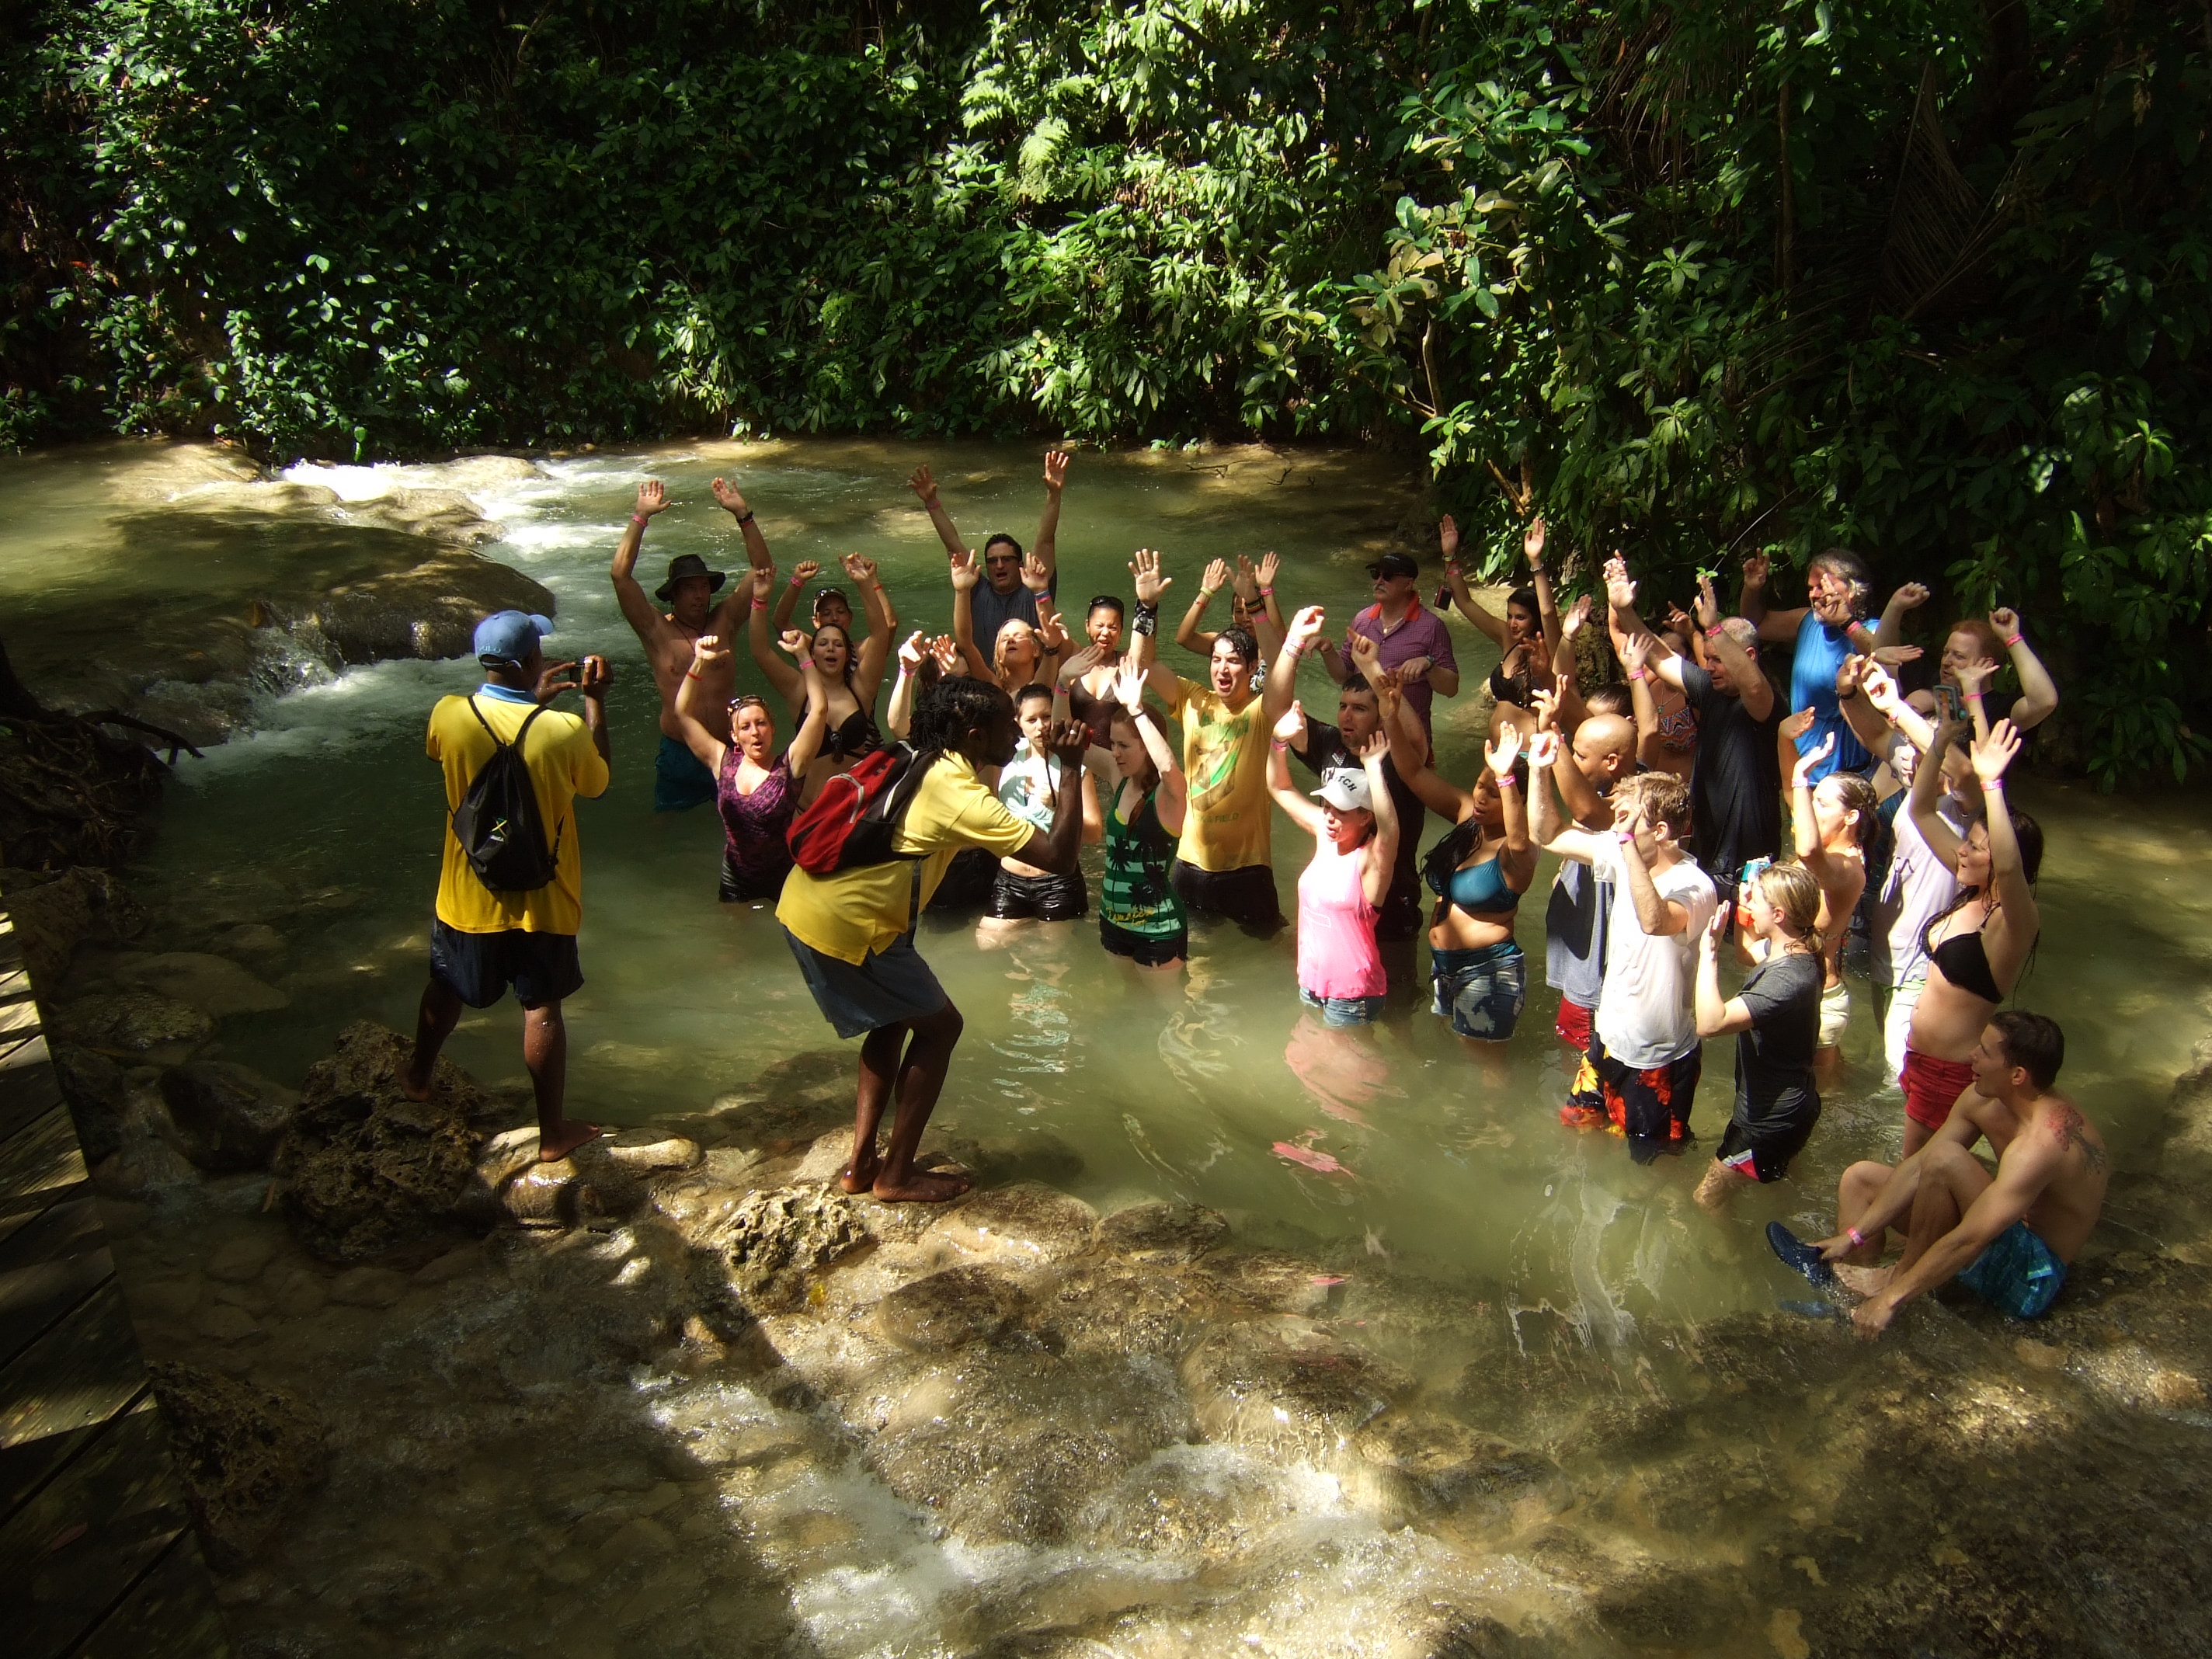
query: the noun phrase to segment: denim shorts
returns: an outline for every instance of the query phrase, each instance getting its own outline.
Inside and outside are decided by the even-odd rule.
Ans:
[[[1432,1012],[1449,1018],[1456,1035],[1474,1039],[1503,1042],[1513,1035],[1525,1003],[1526,959],[1518,945],[1509,939],[1487,947],[1468,950],[1446,949],[1431,951],[1431,971],[1435,991]]]
[[[1383,995],[1343,998],[1334,997],[1322,998],[1301,987],[1299,993],[1301,1001],[1305,1006],[1321,1010],[1325,1024],[1335,1029],[1373,1023],[1382,1015],[1387,1000]]]

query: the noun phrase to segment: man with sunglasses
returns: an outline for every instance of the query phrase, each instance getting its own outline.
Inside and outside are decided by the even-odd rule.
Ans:
[[[1043,466],[1047,496],[1035,543],[1025,556],[1019,543],[1002,532],[988,538],[981,553],[982,577],[972,594],[973,637],[988,651],[1008,621],[1020,620],[1033,628],[1040,626],[1039,599],[1057,596],[1056,532],[1068,459],[1066,451],[1048,451]],[[977,556],[967,548],[941,500],[931,470],[926,465],[916,468],[907,481],[927,509],[951,562],[956,566],[974,562]],[[1033,581],[1041,576],[1042,586],[1034,588],[1024,580],[1025,569]]]

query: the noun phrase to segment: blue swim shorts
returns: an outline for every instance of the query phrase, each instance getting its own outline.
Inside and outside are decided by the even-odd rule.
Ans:
[[[2031,1319],[2045,1314],[2063,1287],[2068,1268],[2022,1220],[2002,1232],[1957,1279],[1985,1302],[2014,1318]]]
[[[654,764],[653,811],[659,812],[686,811],[716,800],[716,781],[713,773],[682,743],[664,734],[661,738]]]

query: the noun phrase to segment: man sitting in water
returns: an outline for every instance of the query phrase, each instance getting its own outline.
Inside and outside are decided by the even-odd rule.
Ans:
[[[1017,818],[977,777],[979,768],[1006,766],[1021,739],[1012,701],[995,685],[958,676],[941,681],[925,695],[914,716],[911,740],[924,771],[892,836],[893,860],[819,876],[794,866],[785,882],[776,915],[809,988],[841,1039],[862,1035],[853,1156],[840,1179],[843,1190],[885,1200],[947,1201],[968,1189],[967,1176],[916,1171],[912,1164],[963,1028],[963,1018],[915,947],[914,926],[958,850],[972,846],[1062,876],[1076,871],[1083,821],[1080,791],[1087,732],[1075,721],[1054,726],[1045,748],[1059,763],[1050,830],[1039,830]],[[897,1103],[890,1144],[879,1153],[877,1130],[896,1089]]]
[[[741,582],[718,608],[712,599],[727,579],[694,553],[671,561],[667,579],[655,592],[669,609],[662,611],[647,596],[634,574],[647,523],[670,505],[663,484],[652,479],[639,486],[635,509],[617,546],[611,572],[618,604],[645,649],[659,693],[661,738],[654,765],[654,811],[683,811],[715,799],[715,781],[685,744],[674,711],[675,696],[694,662],[693,644],[702,635],[735,638],[750,586]],[[698,702],[702,718],[719,741],[729,740],[726,705],[734,690],[734,665],[726,660],[708,670]],[[718,501],[738,516],[752,565],[768,561],[768,549],[741,495],[719,478],[713,483]]]
[[[1871,1339],[1886,1328],[1901,1305],[1954,1278],[2006,1314],[2027,1320],[2046,1312],[2100,1217],[2110,1173],[2103,1138],[2072,1101],[2051,1087],[2063,1060],[2063,1035],[2055,1021],[2022,1010],[1993,1014],[1971,1057],[1975,1085],[1925,1146],[1893,1169],[1870,1161],[1854,1164],[1842,1175],[1837,1201],[1841,1233],[1813,1247],[1802,1245],[1778,1225],[1769,1234],[1784,1259],[1820,1283],[1828,1263],[1844,1286],[1865,1297],[1851,1315],[1860,1332]],[[1893,1226],[1905,1237],[1905,1253],[1889,1268],[1874,1267]],[[1969,1150],[1984,1135],[1999,1157],[1994,1176]]]
[[[608,785],[610,747],[603,702],[612,673],[602,656],[546,666],[539,641],[552,625],[542,617],[509,610],[481,622],[473,640],[486,677],[474,696],[443,696],[431,713],[426,748],[443,767],[447,806],[443,856],[430,939],[430,981],[420,1003],[415,1050],[401,1085],[408,1098],[428,1099],[439,1053],[464,1007],[491,1007],[512,988],[525,1011],[524,1058],[532,1082],[539,1121],[539,1158],[555,1162],[599,1133],[597,1127],[564,1118],[566,1036],[561,1002],[584,984],[575,944],[580,921],[580,860],[573,799],[601,796]],[[454,833],[453,813],[499,744],[520,744],[556,866],[552,883],[528,892],[494,892],[477,874]],[[544,707],[568,689],[583,693],[583,719]]]

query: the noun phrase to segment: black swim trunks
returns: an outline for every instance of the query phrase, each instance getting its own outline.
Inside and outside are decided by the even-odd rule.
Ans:
[[[1177,928],[1171,935],[1149,936],[1127,931],[1103,916],[1100,920],[1101,944],[1109,954],[1125,957],[1144,967],[1162,967],[1188,957],[1188,928]]]
[[[1189,913],[1225,917],[1250,931],[1272,933],[1285,925],[1271,866],[1252,866],[1221,872],[1208,872],[1178,858],[1170,867],[1170,884]]]
[[[459,996],[469,1007],[487,1008],[501,1001],[510,986],[526,1008],[556,1002],[581,988],[583,982],[574,935],[518,929],[487,933],[465,933],[434,918],[430,939],[431,976]]]
[[[1791,1160],[1807,1144],[1818,1115],[1817,1111],[1811,1121],[1766,1129],[1753,1129],[1732,1120],[1726,1128],[1716,1152],[1716,1159],[1739,1175],[1765,1183],[1778,1181],[1786,1176]]]
[[[1087,895],[1084,879],[1079,873],[1022,876],[1000,869],[994,884],[988,915],[995,919],[1036,919],[1046,922],[1081,919],[1087,912]]]

